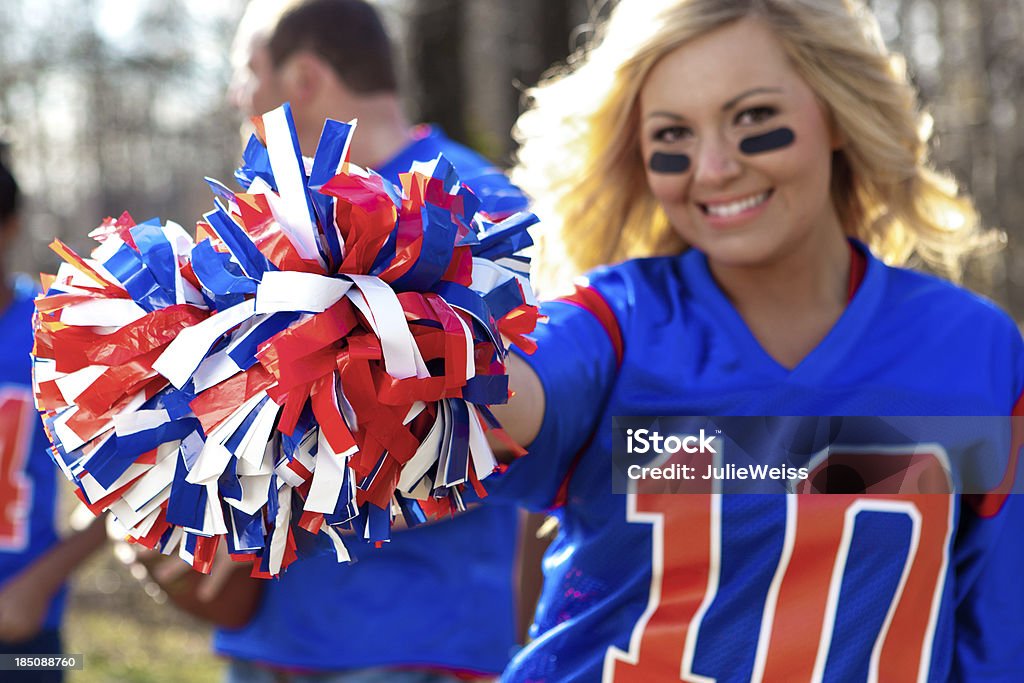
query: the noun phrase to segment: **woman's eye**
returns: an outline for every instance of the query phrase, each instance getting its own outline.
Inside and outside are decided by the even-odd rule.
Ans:
[[[736,125],[756,125],[774,116],[777,112],[775,108],[766,106],[747,108],[737,114],[735,121]]]
[[[684,126],[671,126],[656,130],[652,136],[654,141],[664,143],[672,143],[683,139],[690,134],[690,129]]]

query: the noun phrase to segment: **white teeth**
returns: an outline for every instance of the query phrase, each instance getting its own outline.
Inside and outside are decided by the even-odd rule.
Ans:
[[[712,216],[721,217],[732,217],[752,208],[766,201],[770,194],[770,191],[757,195],[736,201],[722,204],[705,204],[706,213]]]

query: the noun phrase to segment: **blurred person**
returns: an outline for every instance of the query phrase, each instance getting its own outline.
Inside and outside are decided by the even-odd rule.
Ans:
[[[189,568],[179,560],[145,557],[151,576],[176,605],[219,626],[214,638],[215,651],[228,657],[228,683],[374,683],[444,683],[489,678],[501,671],[516,648],[516,603],[514,571],[520,514],[513,506],[487,504],[454,518],[399,532],[393,542],[378,549],[357,542],[347,544],[355,562],[343,566],[332,554],[300,559],[276,580],[265,582],[247,577],[241,568],[214,569],[212,577],[189,576]],[[481,200],[481,210],[496,221],[525,208],[528,200],[496,167],[473,151],[447,138],[438,127],[411,124],[402,110],[392,47],[380,17],[371,5],[361,0],[312,0],[278,3],[257,0],[248,6],[235,39],[236,74],[230,94],[239,110],[253,117],[289,101],[303,155],[312,156],[326,119],[358,120],[350,158],[395,183],[414,161],[429,162],[442,153],[455,166],[460,178]]]
[[[102,519],[95,519],[89,526],[60,539],[56,526],[58,503],[56,469],[47,451],[49,444],[34,405],[30,355],[33,345],[32,319],[37,288],[32,279],[24,275],[8,276],[5,260],[18,235],[21,198],[16,180],[0,158],[0,341],[0,505],[0,654],[53,655],[62,653],[61,624],[66,594],[65,583],[72,571],[106,540]],[[2,681],[47,683],[64,680],[61,671],[3,671],[0,675]]]
[[[395,64],[396,56],[381,17],[370,3],[359,0],[253,0],[241,21],[232,52],[236,70],[230,94],[237,108],[248,116],[260,115],[286,102],[290,102],[302,153],[311,156],[315,150],[326,118],[359,121],[350,152],[353,163],[371,168],[392,181],[414,161],[431,161],[441,153],[455,165],[461,179],[482,201],[481,210],[496,220],[526,208],[527,198],[495,166],[474,151],[448,138],[436,125],[412,125],[403,110]]]

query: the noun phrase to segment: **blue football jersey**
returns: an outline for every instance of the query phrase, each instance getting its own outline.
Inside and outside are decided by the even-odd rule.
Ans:
[[[342,566],[333,555],[300,559],[278,579],[268,582],[261,606],[252,621],[239,631],[218,630],[213,641],[216,652],[287,668],[330,670],[385,666],[417,666],[485,673],[501,672],[515,647],[515,597],[513,587],[513,567],[518,535],[518,511],[511,505],[484,505],[454,519],[396,533],[394,541],[377,550],[358,541],[346,543],[354,563]],[[416,161],[429,162],[442,153],[455,167],[460,180],[481,199],[481,210],[496,220],[526,208],[527,198],[497,169],[474,152],[448,139],[437,128],[418,126],[413,142],[377,172],[393,182]]]
[[[35,407],[32,387],[30,355],[33,343],[32,320],[35,290],[32,282],[25,278],[17,280],[12,302],[0,316],[0,401],[0,585],[27,567],[56,542],[55,517],[57,509],[55,468],[47,450],[49,445]],[[58,628],[63,610],[64,594],[62,590],[52,602],[44,624],[44,628]]]
[[[397,183],[399,174],[408,171],[414,162],[431,161],[441,154],[456,168],[461,184],[469,187],[481,202],[480,210],[493,220],[497,221],[527,208],[528,202],[523,192],[510,181],[504,173],[474,151],[449,139],[439,127],[422,124],[413,128],[413,141],[388,162],[379,168],[374,169],[384,177]]]
[[[1024,515],[1019,496],[835,494],[798,496],[704,493],[660,495],[637,482],[626,495],[611,491],[613,416],[783,415],[1008,416],[1018,407],[1024,382],[1024,345],[1015,324],[992,304],[938,279],[882,264],[857,244],[867,261],[862,281],[830,333],[795,367],[787,370],[764,351],[711,276],[704,254],[692,249],[679,256],[636,260],[596,271],[576,297],[544,306],[550,321],[537,329],[538,353],[525,357],[538,374],[546,392],[546,414],[530,454],[513,463],[504,477],[490,486],[494,498],[514,498],[540,510],[557,504],[559,532],[544,560],[545,585],[533,628],[534,640],[513,659],[502,680],[510,682],[687,682],[1024,681],[1024,588],[1021,543]]]

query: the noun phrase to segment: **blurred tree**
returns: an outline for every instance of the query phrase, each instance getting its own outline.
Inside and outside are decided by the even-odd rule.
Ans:
[[[509,132],[518,112],[522,89],[536,83],[544,71],[565,60],[572,48],[572,36],[575,28],[587,20],[595,0],[455,0],[408,0],[403,12],[404,26],[400,33],[404,38],[414,113],[420,120],[438,123],[452,136],[469,144],[496,161],[508,163],[513,147]]]
[[[467,137],[464,101],[467,93],[463,71],[465,66],[464,39],[467,28],[465,17],[467,3],[463,0],[413,0],[408,17],[410,25],[407,35],[407,46],[410,63],[410,89],[418,105],[418,118],[423,121],[439,124],[453,138],[464,141]]]
[[[1017,0],[875,0],[871,3],[880,19],[887,43],[907,57],[911,73],[922,92],[923,99],[935,118],[934,158],[939,166],[950,170],[966,190],[974,196],[985,225],[1003,229],[1010,239],[1006,250],[980,258],[968,272],[968,283],[1000,300],[1019,319],[1024,318],[1024,250],[1018,245],[1024,237],[1024,199],[1015,184],[1024,166],[1024,137],[1016,120],[1024,111],[1024,52],[1019,37],[1024,29],[1024,4]]]
[[[157,216],[190,225],[212,204],[202,179],[206,174],[227,179],[239,151],[236,116],[225,104],[223,94],[229,75],[227,48],[244,0],[228,0],[212,11],[191,0],[146,0],[129,4],[103,0],[23,0],[2,4],[0,30],[10,37],[0,48],[0,119],[14,143],[13,160],[32,203],[18,267],[30,271],[51,270],[55,261],[45,246],[56,236],[85,251],[92,247],[85,234],[105,216],[129,210],[138,221]]]
[[[13,163],[33,202],[28,221],[31,238],[17,258],[23,269],[37,270],[54,262],[45,246],[57,235],[79,247],[87,247],[84,235],[101,217],[128,209],[140,220],[157,215],[189,225],[211,204],[202,176],[227,178],[238,153],[237,119],[222,97],[229,74],[226,49],[245,0],[205,3],[200,0],[12,0],[0,4],[0,125],[13,144]],[[1009,249],[976,265],[973,279],[1024,318],[1024,220],[1024,196],[1015,185],[1024,172],[1024,40],[1024,0],[869,0],[880,20],[887,43],[907,56],[911,71],[936,119],[935,161],[949,169],[975,195],[986,224],[1002,228],[1010,236]],[[510,163],[513,146],[509,132],[519,110],[522,90],[535,84],[544,71],[563,60],[580,41],[580,29],[597,11],[607,11],[616,0],[373,0],[398,20],[395,33],[403,53],[412,117],[436,123],[501,164]]]

